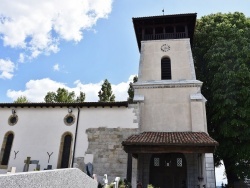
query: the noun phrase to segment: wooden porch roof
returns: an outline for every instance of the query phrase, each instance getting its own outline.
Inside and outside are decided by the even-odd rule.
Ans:
[[[122,142],[124,149],[127,153],[135,153],[133,154],[142,153],[166,153],[170,152],[193,153],[213,153],[216,146],[219,145],[218,142],[211,138],[207,133],[203,132],[145,132],[135,135],[131,135],[129,138]]]

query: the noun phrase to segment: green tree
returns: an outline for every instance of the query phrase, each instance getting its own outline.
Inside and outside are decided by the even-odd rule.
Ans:
[[[219,142],[219,146],[215,152],[215,164],[219,165],[222,159],[224,163],[229,187],[236,181],[240,179],[250,178],[250,19],[245,17],[243,13],[235,12],[236,13],[220,14],[222,13],[208,15],[203,17],[197,21],[193,47],[193,51],[197,75],[198,79],[203,82],[202,92],[207,99],[207,117],[209,134]]]
[[[114,102],[115,100],[115,95],[113,94],[111,85],[107,79],[105,79],[103,84],[102,85],[101,90],[98,92],[99,102]]]
[[[76,102],[84,102],[85,100],[85,93],[84,93],[81,91],[79,96],[77,97]]]
[[[72,102],[84,102],[85,98],[85,94],[82,92],[80,92],[80,94],[76,99],[75,93],[74,91],[70,92],[67,89],[63,88],[58,88],[56,92],[48,92],[45,97],[44,100],[44,101],[48,103],[63,102],[69,103]]]
[[[132,83],[132,82],[130,82],[128,91],[127,92],[129,96],[128,98],[128,102],[133,102],[134,95],[134,91],[133,84],[138,81],[138,77],[136,76],[135,75],[133,79],[133,83]]]
[[[28,103],[29,102],[26,96],[21,96],[17,98],[14,102],[15,103]]]

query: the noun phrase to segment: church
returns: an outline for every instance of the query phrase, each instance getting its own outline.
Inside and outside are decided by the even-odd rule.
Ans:
[[[155,187],[166,188],[189,188],[198,187],[215,188],[215,175],[213,153],[219,143],[208,135],[207,129],[205,104],[206,100],[201,93],[202,82],[196,79],[194,64],[192,54],[192,44],[196,20],[196,13],[168,15],[132,18],[140,56],[138,75],[138,81],[133,84],[135,94],[132,104],[126,101],[114,102],[55,103],[0,103],[0,143],[1,147],[0,156],[0,173],[4,174],[12,167],[16,167],[16,172],[76,167],[89,174],[88,166],[101,179],[106,173],[110,183],[116,177],[126,178],[134,188],[139,184],[146,188],[150,184]]]

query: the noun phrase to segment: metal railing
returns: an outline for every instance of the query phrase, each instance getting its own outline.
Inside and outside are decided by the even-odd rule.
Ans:
[[[175,33],[167,33],[157,34],[153,35],[153,34],[144,35],[143,41],[144,40],[155,40],[168,39],[172,39],[185,38],[187,37],[185,32],[179,32]]]

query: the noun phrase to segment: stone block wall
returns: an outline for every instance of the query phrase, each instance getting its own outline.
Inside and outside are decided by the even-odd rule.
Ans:
[[[86,130],[88,136],[88,140],[89,144],[87,149],[86,154],[93,154],[94,157],[93,162],[93,168],[94,168],[93,172],[99,176],[99,180],[104,174],[108,174],[109,183],[115,179],[115,177],[121,177],[122,180],[126,177],[127,167],[127,153],[123,149],[121,144],[123,140],[127,139],[130,135],[138,133],[138,129],[124,128],[111,128],[101,127],[99,128],[90,128]]]

